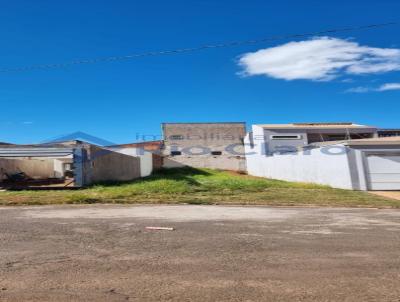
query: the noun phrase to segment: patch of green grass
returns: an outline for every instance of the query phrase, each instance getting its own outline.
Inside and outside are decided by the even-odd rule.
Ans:
[[[110,203],[125,203],[129,204],[140,203],[171,204],[175,203],[202,204],[236,204],[290,206],[308,205],[323,206],[381,207],[389,207],[400,208],[400,201],[388,199],[363,192],[335,189],[326,186],[304,183],[295,183],[254,177],[231,172],[206,169],[180,168],[161,170],[148,177],[125,183],[103,183],[85,189],[74,191],[34,191],[0,192],[0,204],[4,205],[71,204]]]
[[[89,204],[101,202],[101,199],[95,198],[96,197],[92,197],[88,194],[82,193],[76,193],[78,194],[73,194],[70,196],[69,197],[66,203],[75,204]]]

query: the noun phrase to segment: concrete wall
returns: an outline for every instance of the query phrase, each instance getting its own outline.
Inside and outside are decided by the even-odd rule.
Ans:
[[[275,154],[270,156],[264,155],[260,152],[263,149],[257,144],[251,144],[250,136],[245,138],[246,146],[246,154],[248,174],[257,176],[289,181],[314,183],[326,185],[336,188],[357,190],[361,190],[365,191],[371,189],[369,182],[369,172],[367,162],[367,156],[372,154],[377,156],[381,155],[400,154],[400,146],[347,146],[343,144],[329,145],[284,155]],[[388,189],[392,185],[389,182]],[[398,183],[397,179],[394,183]]]
[[[20,159],[0,158],[0,181],[6,179],[4,172],[11,174],[21,172],[21,171],[25,173],[30,177],[36,179],[41,179],[52,178],[57,177],[54,170],[54,159]]]
[[[139,158],[115,152],[91,145],[83,147],[83,167],[82,171],[83,177],[83,185],[89,185],[95,183],[110,181],[129,181],[141,177],[140,159]]]
[[[400,146],[355,146],[350,144],[336,143],[328,144],[317,147],[311,149],[306,147],[302,151],[298,151],[285,154],[271,154],[271,145],[269,145],[268,139],[271,132],[265,130],[257,125],[253,125],[252,132],[247,135],[245,139],[245,144],[247,168],[248,174],[258,176],[289,181],[306,182],[328,185],[337,188],[359,190],[369,190],[368,177],[368,168],[366,165],[366,156],[372,152],[378,154],[400,150]],[[305,141],[299,143],[299,148]],[[283,145],[288,142],[282,141]],[[323,131],[326,132],[334,131],[336,130]],[[362,131],[358,129],[353,131]],[[276,148],[275,144],[272,148]]]
[[[159,170],[163,168],[164,159],[163,156],[157,153],[152,153],[152,157],[153,171]]]
[[[333,135],[343,136],[343,139],[334,139],[337,140],[344,140],[347,135],[355,139],[363,138],[364,136],[373,138],[376,133],[376,129],[361,129],[357,128],[341,129],[311,129],[264,129],[256,125],[253,125],[253,132],[255,127],[263,129],[263,135],[259,129],[260,136],[255,137],[255,141],[265,141],[266,153],[270,154],[284,152],[288,150],[295,150],[296,148],[300,148],[310,143],[321,142],[332,140],[330,137]],[[285,136],[290,135],[297,135],[301,137],[298,139],[274,139],[270,137],[275,135]]]
[[[153,154],[141,148],[129,147],[118,147],[116,148],[110,148],[112,151],[131,156],[136,157],[140,159],[140,163],[141,177],[145,177],[151,175],[151,174],[153,170]]]
[[[343,146],[329,146],[329,148],[317,148],[301,152],[283,155],[276,155],[268,156],[264,155],[259,151],[263,148],[258,143],[251,144],[251,139],[247,136],[245,140],[246,146],[246,152],[247,168],[248,174],[256,176],[289,181],[312,183],[327,185],[337,188],[348,189],[355,189],[353,185],[353,177],[350,166],[348,157],[349,149]],[[333,154],[339,152],[341,154]]]
[[[245,162],[243,140],[246,131],[244,123],[165,123],[163,126],[164,146],[163,150],[164,160],[164,167],[168,168],[172,167],[189,166],[200,168],[208,168],[230,170],[241,171],[245,171]],[[172,156],[171,151],[181,151],[181,155]],[[221,155],[214,155],[210,153],[213,151],[218,151],[222,153]],[[174,139],[174,136],[181,136],[183,139]]]
[[[173,157],[164,158],[163,168],[174,168],[188,166],[198,168],[206,168],[226,170],[237,171],[246,171],[245,159],[240,158],[225,156],[219,156],[214,158],[210,156],[200,156],[186,157],[177,156]]]

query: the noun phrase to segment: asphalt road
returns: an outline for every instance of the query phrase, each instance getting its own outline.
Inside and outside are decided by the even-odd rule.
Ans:
[[[305,208],[232,207],[214,206],[95,206],[72,206],[0,208],[0,301],[231,301],[400,301],[400,210]],[[174,231],[145,230],[146,226],[175,227]]]

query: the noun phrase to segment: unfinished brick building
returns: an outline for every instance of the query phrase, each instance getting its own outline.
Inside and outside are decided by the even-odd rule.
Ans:
[[[162,129],[164,140],[164,144],[162,151],[164,158],[164,167],[168,168],[173,167],[189,166],[200,168],[207,168],[238,171],[246,171],[243,139],[246,133],[246,126],[244,122],[221,122],[219,123],[162,123]]]

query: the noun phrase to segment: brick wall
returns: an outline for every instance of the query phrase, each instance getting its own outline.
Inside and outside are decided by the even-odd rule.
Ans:
[[[170,167],[189,166],[201,168],[208,168],[239,171],[246,171],[243,139],[245,135],[246,131],[245,123],[165,123],[162,125],[164,140],[164,146],[162,152],[164,156],[164,162],[163,166],[168,168]]]

